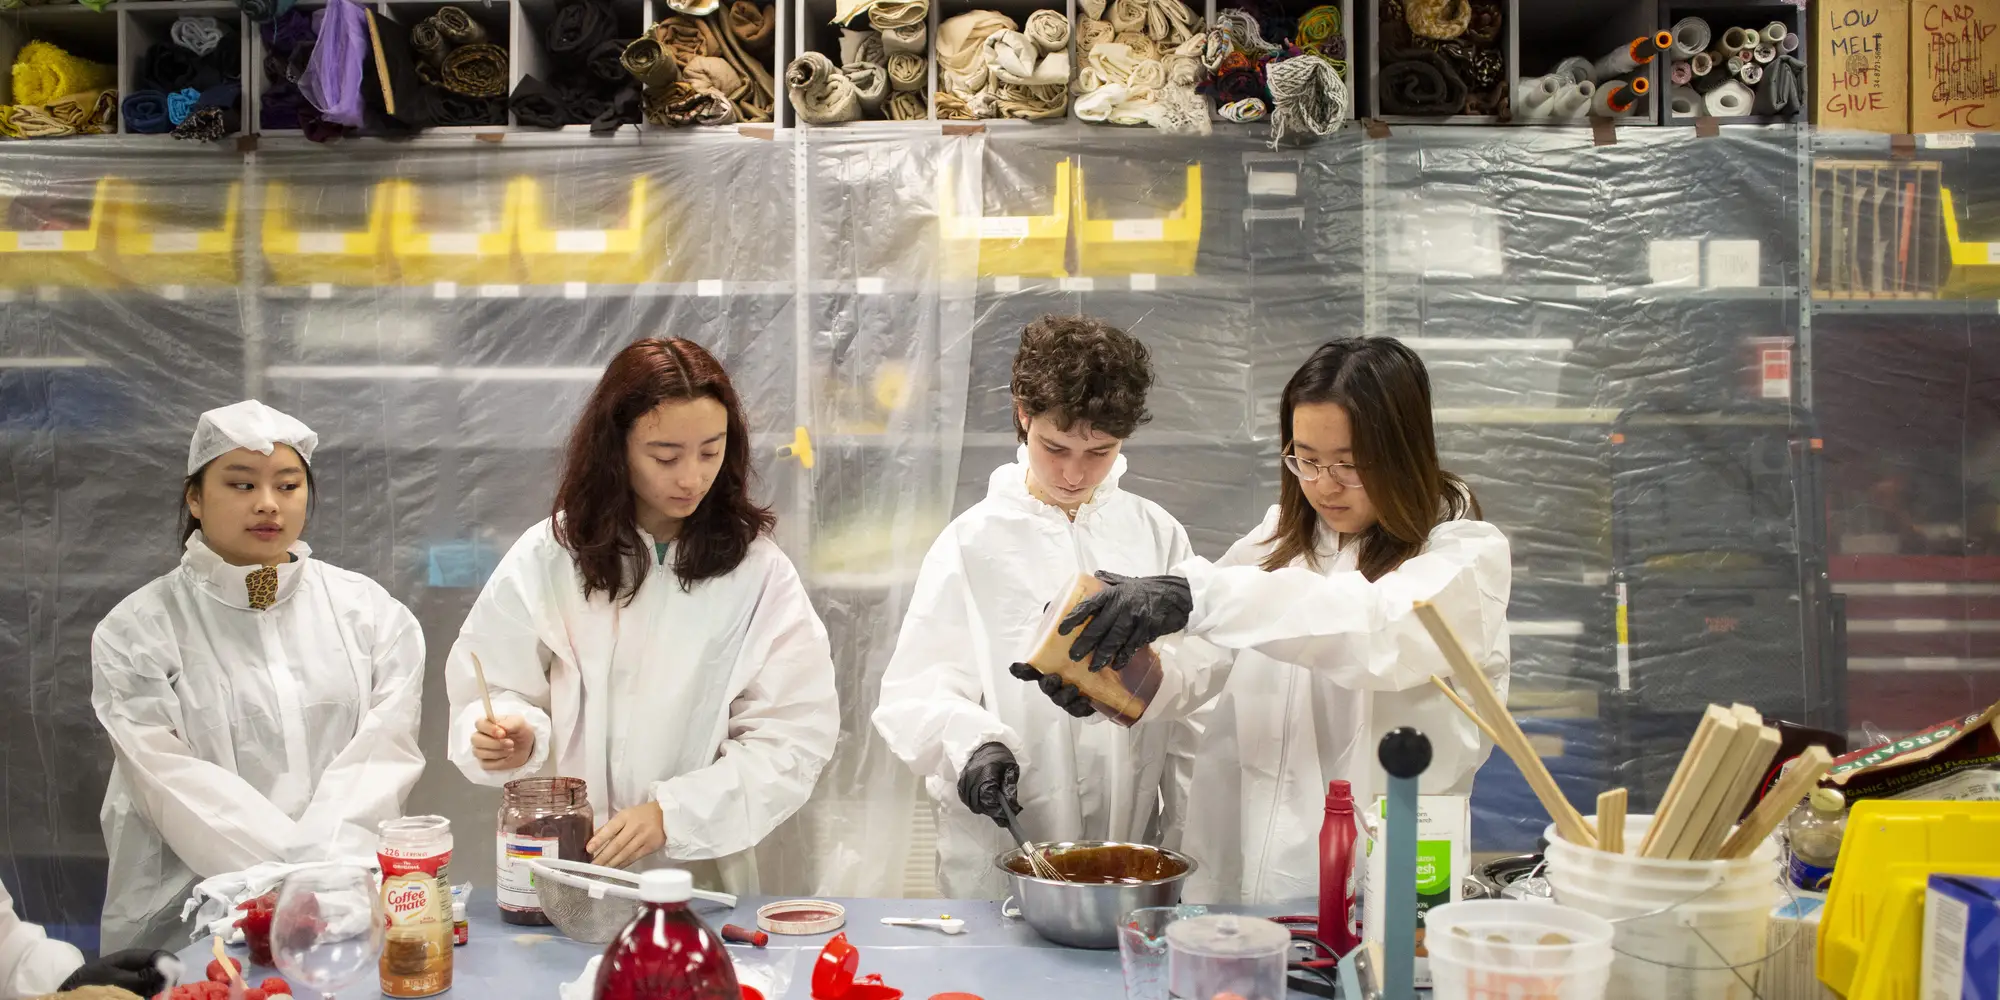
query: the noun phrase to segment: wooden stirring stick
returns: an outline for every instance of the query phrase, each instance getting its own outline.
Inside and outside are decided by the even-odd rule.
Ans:
[[[1564,796],[1524,733],[1500,701],[1492,686],[1443,617],[1429,601],[1414,602],[1414,611],[1451,667],[1458,685],[1467,689],[1480,714],[1494,730],[1496,744],[1513,759],[1554,821],[1558,831],[1565,839],[1578,846],[1596,847],[1596,838],[1582,817]]]
[[[1628,794],[1626,788],[1618,788],[1601,793],[1597,800],[1597,818],[1598,848],[1609,853],[1622,854],[1624,849],[1624,826]]]
[[[1501,741],[1498,735],[1472,707],[1462,700],[1443,678],[1433,675],[1430,680],[1437,689],[1474,723],[1486,738],[1497,746]]]
[[[477,654],[469,651],[484,706],[486,721],[497,723],[490,697],[489,687],[483,670],[483,666]]]
[[[1831,767],[1832,757],[1823,746],[1813,745],[1805,750],[1786,774],[1721,846],[1716,856],[1722,859],[1746,859],[1776,828],[1808,794]]]
[[[237,991],[237,996],[242,996],[247,987],[242,977],[237,963],[227,955],[223,939],[218,935],[212,938],[212,952],[232,981]]]

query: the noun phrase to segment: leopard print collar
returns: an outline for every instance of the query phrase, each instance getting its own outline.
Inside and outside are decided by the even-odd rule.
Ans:
[[[199,531],[188,539],[182,565],[201,589],[229,606],[249,610],[261,610],[286,601],[295,590],[311,550],[302,540],[291,545],[292,561],[275,567],[230,565],[206,545]]]

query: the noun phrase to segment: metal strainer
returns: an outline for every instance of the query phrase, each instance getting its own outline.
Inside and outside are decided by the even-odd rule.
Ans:
[[[540,907],[556,927],[571,939],[588,944],[609,943],[640,912],[639,873],[576,862],[550,859],[530,860],[529,864]],[[737,902],[736,896],[695,889],[692,897],[734,908]]]

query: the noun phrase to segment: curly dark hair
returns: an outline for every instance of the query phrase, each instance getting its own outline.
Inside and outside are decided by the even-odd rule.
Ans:
[[[1153,380],[1150,352],[1135,336],[1093,317],[1048,315],[1025,327],[1012,368],[1011,394],[1029,419],[1049,414],[1065,432],[1080,424],[1123,440],[1151,419],[1144,402]],[[1027,441],[1026,425],[1017,415],[1015,420],[1018,441]]]
[[[697,582],[730,573],[742,562],[755,539],[774,530],[775,514],[751,500],[749,435],[739,399],[726,372],[712,355],[689,339],[638,339],[611,360],[572,430],[553,508],[555,539],[573,555],[583,580],[586,599],[601,591],[614,602],[629,603],[648,573],[649,558],[639,534],[626,454],[626,437],[636,419],[665,402],[709,397],[719,402],[727,412],[723,465],[708,494],[682,526],[675,548],[674,571],[684,592]]]

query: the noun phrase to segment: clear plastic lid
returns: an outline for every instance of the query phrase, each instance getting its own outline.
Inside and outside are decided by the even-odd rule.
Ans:
[[[1265,919],[1228,914],[1178,920],[1166,928],[1169,947],[1183,954],[1217,959],[1246,959],[1284,953],[1290,947],[1291,935],[1284,927]]]
[[[659,904],[686,902],[692,898],[693,884],[691,874],[685,870],[675,869],[660,869],[643,873],[639,880],[639,891],[643,902]]]

